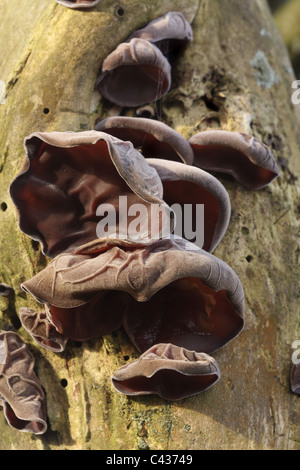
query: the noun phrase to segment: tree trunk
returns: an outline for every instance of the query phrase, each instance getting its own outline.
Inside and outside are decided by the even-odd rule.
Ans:
[[[300,339],[299,282],[300,187],[299,180],[300,107],[291,103],[292,83],[295,79],[284,44],[275,26],[265,0],[191,0],[184,2],[177,0],[123,0],[118,3],[102,0],[95,10],[82,12],[68,9],[51,0],[2,0],[0,7],[1,22],[0,29],[0,79],[6,83],[6,100],[0,107],[0,206],[1,234],[0,280],[15,288],[15,299],[0,298],[0,328],[6,329],[12,324],[35,356],[37,373],[46,392],[48,409],[49,429],[44,435],[36,437],[10,428],[0,413],[0,449],[108,449],[113,450],[164,449],[182,450],[220,449],[300,449],[300,401],[290,390],[289,379],[293,341]],[[241,279],[246,294],[246,326],[240,335],[214,355],[220,366],[221,380],[211,389],[194,397],[170,404],[156,396],[130,398],[115,392],[109,377],[121,366],[139,356],[122,329],[99,339],[81,343],[69,342],[65,352],[57,354],[39,347],[19,324],[17,313],[22,306],[41,309],[20,288],[20,284],[41,270],[48,261],[30,238],[19,231],[15,209],[8,192],[10,182],[19,171],[24,157],[23,138],[34,131],[78,131],[94,128],[95,121],[117,111],[92,90],[103,59],[133,31],[169,11],[181,11],[183,3],[190,5],[182,10],[193,23],[194,40],[177,59],[173,74],[173,88],[155,109],[161,120],[177,130],[186,138],[206,128],[219,128],[251,134],[270,146],[281,167],[281,176],[264,190],[250,192],[227,177],[218,177],[230,194],[232,215],[228,231],[214,254],[229,264]]]

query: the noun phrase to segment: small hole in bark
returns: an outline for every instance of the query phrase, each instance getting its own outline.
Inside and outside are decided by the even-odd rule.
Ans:
[[[2,202],[1,205],[1,209],[4,213],[7,209],[7,204],[4,202]]]
[[[60,383],[63,388],[66,388],[68,384],[68,381],[65,379],[61,379]]]
[[[127,355],[126,355],[122,358],[126,361],[130,360],[129,359],[129,356]]]
[[[253,256],[249,255],[246,257],[247,262],[249,263],[253,260]]]
[[[117,7],[115,11],[117,16],[121,18],[122,17],[124,16],[125,12],[124,8],[119,6],[120,7]]]
[[[49,114],[50,110],[49,108],[44,108],[43,111],[44,114]]]

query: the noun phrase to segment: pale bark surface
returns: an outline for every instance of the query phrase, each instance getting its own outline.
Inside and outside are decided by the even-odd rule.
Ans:
[[[253,192],[246,190],[228,178],[219,178],[229,191],[232,207],[232,216],[228,232],[214,254],[229,264],[239,275],[246,293],[246,325],[244,331],[228,345],[213,355],[219,364],[222,376],[216,386],[200,395],[171,404],[157,397],[128,398],[113,390],[110,377],[117,368],[139,356],[123,331],[81,344],[70,343],[64,353],[56,354],[43,349],[33,342],[22,327],[17,330],[36,358],[36,369],[47,395],[49,431],[40,437],[18,432],[8,426],[0,413],[0,449],[300,449],[300,401],[290,390],[289,379],[293,341],[300,338],[299,284],[300,184],[300,131],[299,107],[291,104],[291,83],[295,79],[284,44],[275,26],[265,0],[204,0],[174,1],[122,0],[123,15],[118,15],[115,1],[102,0],[94,12],[81,12],[67,9],[50,0],[2,0],[0,6],[0,79],[6,82],[7,97],[5,104],[0,105],[0,242],[1,246],[0,281],[13,286],[16,294],[14,299],[0,298],[0,328],[6,329],[10,324],[18,326],[16,313],[20,307],[41,308],[20,290],[20,284],[43,268],[48,262],[33,242],[18,230],[16,213],[8,192],[10,182],[20,169],[24,157],[23,138],[34,131],[78,131],[93,128],[95,121],[117,111],[92,92],[97,73],[104,58],[134,30],[170,10],[182,10],[182,4],[189,4],[183,11],[193,23],[194,40],[179,58],[173,73],[173,87],[157,110],[161,119],[187,137],[210,127],[250,133],[270,146],[282,168],[281,177],[264,190]]]

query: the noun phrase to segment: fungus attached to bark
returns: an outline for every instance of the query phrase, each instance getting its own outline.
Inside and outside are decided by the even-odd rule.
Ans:
[[[68,339],[61,335],[54,326],[49,320],[46,312],[36,312],[35,310],[25,307],[19,309],[19,313],[20,319],[23,326],[36,342],[45,348],[53,351],[58,353],[64,351],[67,343]]]
[[[14,289],[10,286],[6,284],[2,283],[0,283],[0,296],[9,297],[9,296],[14,294]]]
[[[111,222],[110,229],[114,231],[125,231],[128,238],[127,226],[134,216],[130,216],[120,208],[120,197],[125,195],[127,205],[142,204],[148,213],[141,223],[139,233],[134,234],[139,242],[168,229],[170,210],[162,199],[162,183],[156,171],[148,165],[145,158],[128,142],[124,142],[105,133],[95,131],[77,132],[34,133],[25,139],[26,157],[24,168],[11,184],[10,191],[12,199],[18,209],[20,229],[31,237],[42,244],[44,254],[53,257],[62,252],[84,244],[97,238],[97,229],[100,220],[104,219],[104,211],[116,219],[115,226]],[[165,227],[154,217],[161,209],[166,216],[164,219]],[[101,212],[96,210],[101,206]]]
[[[255,138],[249,135],[236,132],[232,132],[220,130],[211,130],[198,133],[189,140],[194,152],[194,164],[199,167],[205,170],[226,173],[232,176],[241,184],[247,188],[253,190],[257,190],[263,188],[278,176],[280,172],[273,155],[270,149]]]
[[[129,42],[121,43],[112,53],[107,56],[103,62],[101,72],[96,81],[95,87],[107,100],[122,107],[140,106],[159,99],[167,93],[171,85],[171,67],[168,61],[162,53],[156,46],[149,42],[141,39],[131,39]]]
[[[47,267],[31,279],[22,284],[23,289],[48,306],[52,322],[63,336],[78,340],[90,339],[118,328],[123,321],[126,332],[139,350],[144,351],[155,344],[161,342],[170,343],[201,352],[211,352],[221,347],[238,334],[243,327],[244,299],[243,289],[237,276],[227,264],[185,240],[171,237],[139,247],[127,241],[117,240],[97,240],[79,248],[73,253],[63,253],[55,258]]]
[[[56,0],[57,2],[58,3],[69,8],[76,9],[82,9],[91,8],[97,5],[101,1],[99,0]]]
[[[127,395],[141,395],[156,394],[164,399],[172,401],[186,398],[202,392],[215,384],[220,379],[220,372],[217,362],[207,354],[190,351],[172,344],[156,344],[147,351],[138,359],[132,363],[124,365],[113,374],[112,378],[112,382],[115,388],[120,392]]]
[[[166,203],[171,206],[175,214],[176,224],[174,228],[174,233],[188,239],[207,251],[211,252],[215,249],[222,239],[227,229],[230,220],[231,208],[229,196],[223,185],[212,175],[198,168],[180,163],[155,159],[146,159],[149,165],[155,168],[162,181],[163,187],[163,197]],[[200,213],[200,205],[204,205],[204,210],[203,221]],[[176,206],[180,210],[176,214]]]
[[[39,380],[34,371],[34,358],[21,338],[15,332],[6,332],[0,329],[0,404],[3,408],[5,417],[10,426],[23,432],[31,432],[35,434],[41,434],[45,433],[47,429],[46,402],[45,396]]]
[[[161,49],[164,54],[168,54],[173,49],[185,42],[191,42],[193,39],[193,32],[189,23],[181,12],[170,12],[152,21],[143,28],[136,31],[130,35],[129,40],[133,38],[137,38],[149,41]]]
[[[292,392],[300,396],[300,364],[294,364],[291,371],[291,375],[290,379],[291,383],[291,388]]]
[[[161,158],[165,160],[173,160],[192,165],[193,161],[193,152],[190,145],[183,136],[173,129],[160,121],[157,121],[145,118],[141,118],[114,116],[103,120],[97,123],[95,129],[112,135],[122,140],[132,142],[135,148],[139,149],[145,158]]]

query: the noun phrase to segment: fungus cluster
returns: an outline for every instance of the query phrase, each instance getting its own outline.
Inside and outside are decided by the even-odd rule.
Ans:
[[[10,193],[18,212],[20,229],[41,245],[43,253],[51,259],[46,268],[21,284],[22,288],[43,305],[41,312],[23,306],[19,312],[22,325],[40,346],[58,353],[65,350],[68,340],[88,340],[123,328],[141,355],[139,359],[123,366],[112,375],[112,383],[119,392],[129,395],[157,394],[167,400],[179,400],[207,390],[220,379],[220,369],[211,354],[225,345],[239,334],[244,325],[244,292],[240,280],[232,268],[212,254],[225,235],[230,221],[230,201],[226,189],[211,172],[228,173],[249,189],[259,189],[270,183],[279,173],[274,157],[268,148],[250,136],[223,131],[208,131],[197,134],[188,141],[164,123],[142,118],[128,118],[119,116],[99,121],[94,130],[82,132],[35,132],[24,139],[26,158],[22,169],[11,184]],[[180,12],[170,12],[134,33],[104,60],[96,86],[105,98],[122,106],[138,106],[160,98],[169,90],[171,82],[171,66],[169,60],[178,46],[193,40],[191,27]],[[0,399],[4,404],[7,418],[16,428],[41,433],[46,430],[44,395],[33,374],[31,356],[26,351],[26,360],[17,351],[25,352],[13,333],[8,333],[0,343],[0,361],[3,365],[0,377]],[[11,399],[5,370],[16,366],[17,385],[23,380],[16,403]],[[120,198],[125,198],[133,206],[142,204],[145,210],[137,225],[132,213],[124,213]],[[197,223],[197,208],[200,204],[204,206],[204,228],[201,246],[194,240]],[[72,8],[94,7],[99,1],[78,0],[74,1],[56,0],[63,5]],[[99,225],[108,216],[111,231],[99,233]],[[17,411],[25,395],[29,411],[23,415]],[[18,347],[10,351],[8,344],[12,337]],[[186,232],[185,222],[188,218],[192,229]],[[132,237],[130,230],[132,225],[139,228]],[[174,217],[175,205],[182,217]]]

